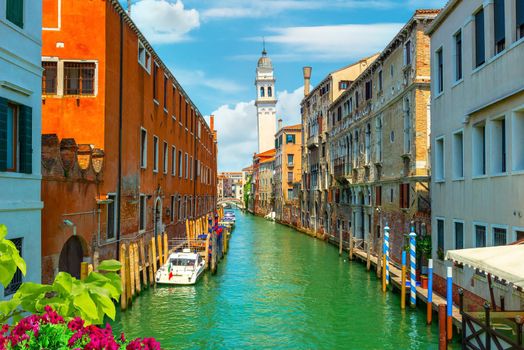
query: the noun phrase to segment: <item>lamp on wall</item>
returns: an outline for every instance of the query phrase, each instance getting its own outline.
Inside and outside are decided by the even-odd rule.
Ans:
[[[69,226],[67,227],[72,227],[73,231],[73,236],[76,236],[77,234],[76,229],[76,225],[71,221],[72,220],[67,219],[63,220],[64,225]]]

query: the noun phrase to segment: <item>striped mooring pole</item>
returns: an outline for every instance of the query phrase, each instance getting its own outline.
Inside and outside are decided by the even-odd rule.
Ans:
[[[410,307],[416,307],[416,234],[413,227],[411,227],[411,231],[409,235],[410,241]]]
[[[402,253],[402,260],[401,281],[401,309],[405,309],[406,299],[406,262],[407,258],[406,255],[407,255],[405,250],[403,250]]]
[[[390,229],[387,223],[384,229],[385,230],[384,235],[384,251],[386,263],[385,270],[386,285],[389,285],[390,281],[389,260],[389,255],[390,245],[389,243]]]
[[[447,270],[447,308],[446,313],[447,317],[446,321],[447,328],[446,332],[447,336],[447,340],[450,341],[452,338],[452,309],[453,305],[452,286],[452,267],[448,265]]]
[[[432,322],[432,309],[433,287],[433,259],[429,259],[428,262],[428,287],[427,308],[427,323],[429,326]]]

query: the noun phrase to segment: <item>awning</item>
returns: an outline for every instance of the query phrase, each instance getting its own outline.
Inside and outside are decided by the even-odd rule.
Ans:
[[[518,245],[500,246],[492,247],[467,249],[457,250],[451,250],[447,252],[446,259],[480,270],[482,272],[488,273],[497,278],[517,287],[524,288],[524,244]]]

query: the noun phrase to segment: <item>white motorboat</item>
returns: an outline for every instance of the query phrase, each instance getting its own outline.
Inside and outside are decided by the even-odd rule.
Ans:
[[[159,269],[156,274],[156,282],[159,284],[186,285],[192,285],[196,283],[204,271],[205,269],[205,261],[199,253],[192,252],[188,249],[185,249],[181,252],[171,253],[167,262],[161,267]]]

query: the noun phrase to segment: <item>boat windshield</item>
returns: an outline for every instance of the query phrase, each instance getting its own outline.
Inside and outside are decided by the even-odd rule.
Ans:
[[[175,266],[194,266],[195,262],[195,260],[194,259],[182,258],[172,258],[171,260],[170,258],[170,263]]]

